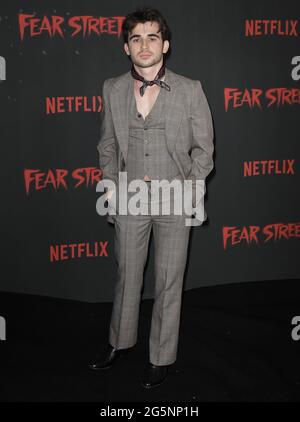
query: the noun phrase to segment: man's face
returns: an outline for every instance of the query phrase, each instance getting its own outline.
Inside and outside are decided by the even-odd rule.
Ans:
[[[124,43],[124,48],[127,55],[130,55],[132,62],[136,65],[143,68],[150,67],[160,62],[163,57],[163,53],[167,52],[169,48],[169,42],[162,40],[161,32],[159,32],[159,24],[156,22],[147,22],[143,23],[138,23],[129,34],[128,39],[128,43]]]

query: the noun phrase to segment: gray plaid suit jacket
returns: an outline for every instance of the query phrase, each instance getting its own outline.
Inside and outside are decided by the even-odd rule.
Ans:
[[[171,89],[166,95],[165,131],[167,149],[177,165],[184,180],[194,180],[199,179],[204,181],[213,168],[213,153],[214,149],[213,140],[214,135],[211,115],[207,100],[199,80],[193,80],[180,75],[166,68],[166,73]],[[131,74],[129,70],[121,76],[105,80],[103,85],[100,139],[97,147],[99,154],[100,167],[103,172],[103,179],[109,179],[118,184],[118,173],[125,170],[128,148],[129,131],[128,118],[129,103],[130,97],[133,93],[129,91]],[[108,214],[107,221],[113,223],[113,217]],[[193,190],[193,206],[196,206]]]

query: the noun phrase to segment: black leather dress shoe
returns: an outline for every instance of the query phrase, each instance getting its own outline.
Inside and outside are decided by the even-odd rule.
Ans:
[[[94,362],[89,365],[89,368],[95,370],[103,369],[107,369],[111,367],[119,358],[120,357],[127,353],[129,349],[116,349],[109,345],[106,351],[106,352],[102,358],[97,358]]]
[[[149,389],[162,384],[166,378],[168,370],[168,366],[157,366],[150,363],[145,368],[142,380],[142,386]]]

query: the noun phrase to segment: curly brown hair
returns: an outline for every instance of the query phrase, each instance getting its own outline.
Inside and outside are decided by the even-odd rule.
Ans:
[[[122,34],[124,43],[128,43],[128,38],[129,34],[138,23],[153,22],[157,22],[162,36],[162,40],[165,41],[165,40],[169,41],[170,45],[167,55],[171,54],[170,53],[171,47],[171,32],[169,27],[165,19],[159,11],[150,7],[144,7],[138,9],[135,11],[126,15],[125,19],[122,24]]]

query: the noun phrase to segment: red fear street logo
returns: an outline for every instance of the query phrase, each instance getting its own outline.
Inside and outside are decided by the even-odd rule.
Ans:
[[[54,15],[38,17],[34,14],[19,13],[18,15],[19,29],[19,33],[21,41],[24,41],[25,37],[32,39],[41,36],[47,36],[51,38],[56,37],[65,38],[66,34],[72,38],[76,37],[87,38],[93,35],[99,36],[106,34],[116,36],[119,38],[121,34],[122,23],[125,17],[121,16],[105,17],[99,16],[101,17],[85,16],[86,15],[67,17]]]

